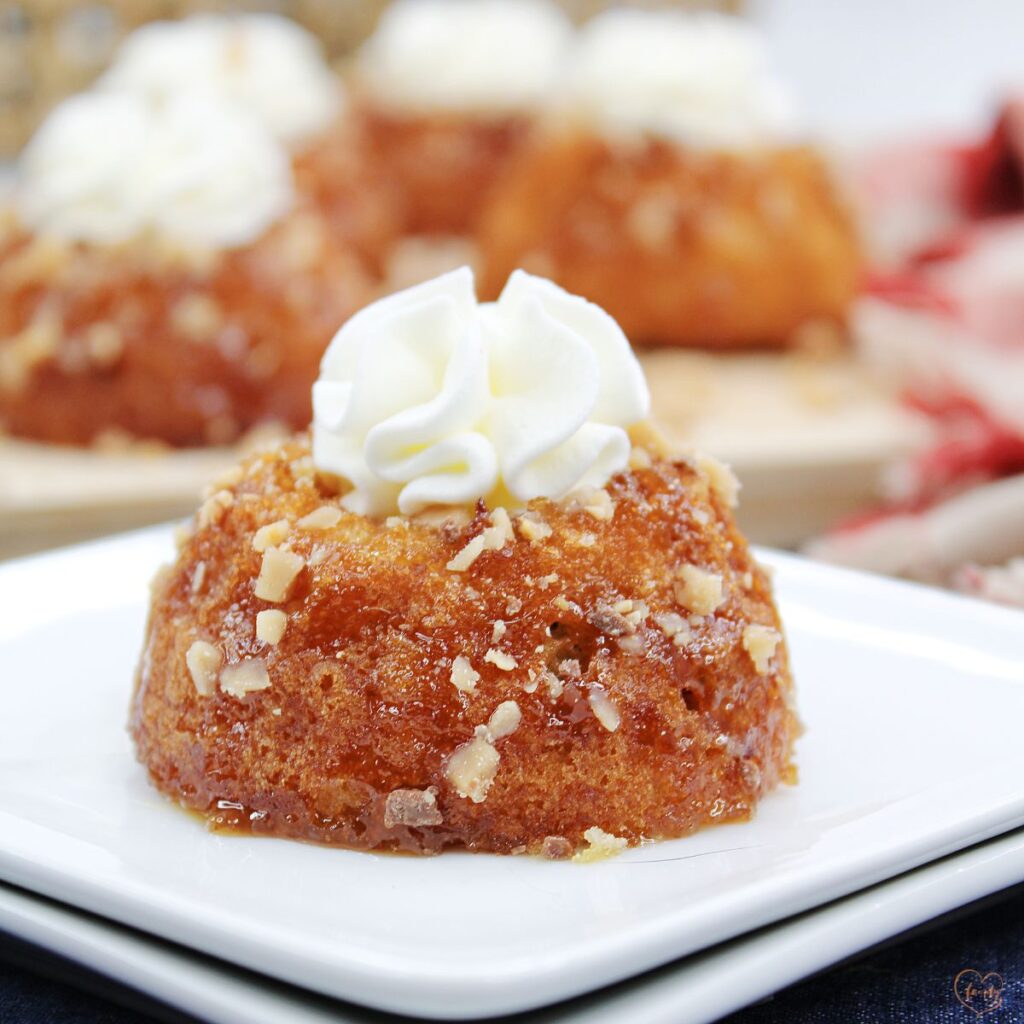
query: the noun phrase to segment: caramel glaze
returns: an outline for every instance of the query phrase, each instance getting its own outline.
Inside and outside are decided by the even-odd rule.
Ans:
[[[568,503],[535,500],[529,507],[554,530],[545,540],[529,542],[519,534],[501,550],[483,552],[465,573],[445,566],[490,520],[481,505],[469,521],[387,523],[347,513],[333,529],[291,529],[289,547],[307,560],[286,601],[270,606],[252,593],[262,558],[251,542],[258,527],[285,518],[292,523],[336,497],[313,473],[307,438],[249,460],[220,521],[195,530],[156,581],[129,724],[141,759],[159,788],[220,826],[344,846],[429,853],[451,846],[506,853],[538,850],[549,835],[580,845],[592,825],[631,841],[684,835],[706,824],[749,817],[762,793],[793,777],[791,751],[798,729],[785,646],[780,644],[766,674],[758,675],[740,639],[748,622],[780,628],[766,575],[754,561],[727,508],[688,461],[663,461],[617,476],[607,487],[616,508],[609,522]],[[493,785],[480,804],[458,795],[444,774],[448,758],[503,701],[516,700],[523,717],[514,733],[494,743],[501,757]],[[688,561],[724,577],[726,599],[714,615],[700,620],[689,643],[678,647],[653,621],[658,612],[681,612],[671,587],[677,568]],[[200,697],[186,666],[186,653],[197,638],[217,645],[229,664],[251,656],[266,660],[271,685],[238,699],[220,690]],[[639,628],[640,653],[629,653],[591,621],[594,608],[626,599],[644,600],[652,612]],[[385,797],[394,789],[435,787],[443,824],[420,827],[384,824]],[[285,610],[289,623],[278,646],[263,645],[254,635],[256,613],[269,606]],[[601,724],[586,697],[600,686],[622,717],[614,733]],[[465,655],[480,676],[473,693],[461,693],[451,682],[452,659]],[[544,682],[527,693],[528,680],[547,669],[563,676],[563,694],[554,700]],[[514,656],[518,667],[505,672],[484,659],[492,647]],[[494,640],[496,619],[506,623],[504,636]]]
[[[598,303],[616,319],[630,338],[645,344],[729,346],[781,346],[793,339],[803,324],[823,322],[842,323],[857,286],[861,258],[853,220],[822,160],[812,149],[788,148],[738,154],[690,151],[655,140],[617,148],[593,136],[538,132],[507,167],[480,218],[479,240],[484,264],[480,294],[494,298],[511,271],[520,265]]]
[[[150,239],[112,247],[64,243],[15,231],[0,237],[0,424],[13,435],[56,443],[87,444],[110,430],[180,446],[230,442],[258,423],[273,420],[299,429],[311,419],[310,390],[324,349],[340,323],[372,297],[373,280],[350,244],[336,238],[329,219],[311,204],[303,204],[254,243],[236,250],[203,254],[172,251]]]
[[[403,231],[414,234],[470,234],[475,228],[478,215],[500,173],[522,142],[528,130],[528,120],[520,116],[484,117],[458,114],[400,115],[383,111],[366,102],[358,105],[358,123],[366,141],[372,166],[380,168],[382,176],[401,200]]]

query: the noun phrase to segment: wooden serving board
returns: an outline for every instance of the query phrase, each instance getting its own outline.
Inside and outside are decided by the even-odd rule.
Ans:
[[[653,351],[641,356],[652,390],[655,414],[672,438],[698,446],[731,463],[743,482],[739,518],[753,541],[780,546],[793,546],[875,499],[881,470],[925,440],[924,427],[875,384],[848,354],[825,358],[802,354],[719,356],[693,352]],[[206,482],[238,458],[236,449],[169,451],[139,446],[121,451],[86,451],[6,440],[0,441],[0,559],[191,514]]]

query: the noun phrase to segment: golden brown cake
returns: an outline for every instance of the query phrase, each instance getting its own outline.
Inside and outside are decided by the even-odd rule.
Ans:
[[[0,242],[0,425],[12,435],[49,442],[85,445],[113,431],[181,446],[228,443],[260,423],[275,422],[297,428],[310,422],[310,386],[335,327],[368,298],[373,284],[362,263],[346,244],[336,241],[321,213],[309,209],[289,215],[252,246],[220,253],[196,254],[148,241],[104,246],[65,242],[12,229]]]
[[[581,31],[540,124],[493,189],[479,229],[485,295],[495,295],[509,273],[518,266],[544,275],[609,310],[634,343],[714,347],[782,346],[796,341],[804,326],[842,325],[858,279],[859,251],[853,220],[824,159],[805,139],[784,87],[776,78],[761,40],[748,22],[722,15],[616,8],[594,18]]]
[[[433,852],[449,847],[568,856],[592,828],[631,841],[684,835],[705,824],[748,818],[762,794],[793,775],[791,752],[797,728],[788,663],[769,583],[735,526],[721,469],[635,453],[633,468],[585,503],[537,500],[512,520],[479,507],[471,516],[377,521],[345,511],[312,470],[308,440],[302,438],[250,461],[206,501],[174,564],[156,583],[130,724],[140,757],[159,787],[218,826],[347,846]],[[473,540],[500,531],[472,561]]]
[[[543,274],[606,308],[636,343],[720,347],[783,345],[796,340],[802,326],[826,322],[842,325],[857,286],[860,258],[854,225],[821,158],[810,148],[794,147],[742,155],[685,150],[657,139],[625,151],[596,136],[574,135],[556,138],[545,133],[524,150],[505,174],[483,216],[478,236],[483,257],[482,293],[493,296],[514,267]]]
[[[137,751],[158,787],[217,826],[359,848],[436,852],[448,847],[590,859],[644,840],[686,835],[703,825],[749,817],[762,794],[793,777],[792,748],[798,729],[786,648],[767,580],[732,519],[738,484],[728,469],[710,458],[674,456],[646,419],[650,393],[625,337],[607,313],[546,281],[517,272],[494,303],[478,304],[470,271],[465,267],[379,301],[349,319],[328,347],[313,394],[313,431],[249,459],[211,488],[171,566],[157,578],[130,718]]]

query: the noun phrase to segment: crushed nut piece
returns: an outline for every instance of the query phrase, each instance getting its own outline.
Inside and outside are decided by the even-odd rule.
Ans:
[[[518,662],[512,656],[507,653],[491,647],[486,653],[484,657],[484,661],[493,664],[502,671],[511,671],[518,667]]]
[[[723,580],[722,576],[708,572],[692,564],[686,564],[681,567],[678,573],[678,579],[674,585],[674,594],[678,603],[692,613],[699,615],[710,615],[723,603]]]
[[[121,357],[124,351],[124,341],[121,333],[116,324],[106,321],[100,321],[93,324],[88,328],[85,335],[87,349],[90,361],[95,365],[101,367],[109,367],[114,365]]]
[[[475,690],[476,685],[480,678],[480,674],[473,669],[469,659],[464,656],[460,655],[453,658],[450,677],[451,682],[460,692],[471,693]]]
[[[282,519],[260,527],[255,533],[252,542],[253,548],[258,552],[264,552],[270,547],[280,545],[289,535],[291,526],[288,520]]]
[[[499,619],[493,623],[492,636],[492,642],[497,643],[503,638],[507,631],[506,623],[503,620]]]
[[[518,728],[522,717],[520,708],[516,702],[512,700],[501,702],[492,714],[488,722],[488,730],[493,741],[509,736]]]
[[[636,471],[648,469],[654,464],[650,454],[647,449],[639,446],[634,446],[631,450],[628,466],[632,471]]]
[[[535,513],[527,513],[520,516],[517,520],[519,531],[526,540],[533,542],[539,542],[551,536],[553,532],[552,527],[545,522]]]
[[[618,709],[604,690],[596,687],[591,689],[588,695],[588,701],[593,711],[595,716],[602,726],[610,732],[615,732],[621,724],[621,716]]]
[[[191,591],[193,595],[199,594],[204,586],[207,568],[205,561],[201,560],[196,565],[192,576],[191,585]]]
[[[448,563],[446,567],[449,571],[458,572],[463,572],[469,569],[484,549],[484,538],[481,534],[471,539]]]
[[[611,521],[614,516],[615,507],[607,490],[598,487],[585,497],[583,504],[584,510],[596,519],[603,521]]]
[[[768,673],[771,660],[782,638],[781,634],[774,628],[758,624],[750,624],[744,629],[742,637],[742,645],[749,654],[756,670],[759,675],[764,675]]]
[[[628,432],[632,444],[642,448],[656,457],[666,459],[672,459],[678,456],[678,452],[665,433],[658,428],[651,420],[644,420],[629,427]]]
[[[223,655],[219,649],[207,641],[197,640],[190,647],[186,655],[186,664],[197,692],[202,696],[208,696],[213,692],[219,670],[223,660]]]
[[[203,502],[197,514],[197,522],[200,529],[219,523],[227,510],[234,502],[234,495],[229,490],[219,490]]]
[[[576,863],[590,863],[613,857],[621,853],[628,845],[628,839],[621,837],[617,837],[606,832],[595,825],[584,832],[584,839],[588,842],[588,847],[575,854],[572,860]]]
[[[471,540],[446,565],[450,571],[461,572],[466,571],[484,551],[495,551],[503,549],[507,543],[514,541],[515,537],[511,521],[506,509],[500,507],[493,510],[490,515],[492,525],[484,529],[481,534]]]
[[[248,693],[258,691],[269,687],[271,683],[265,662],[261,659],[247,659],[237,664],[224,667],[220,674],[220,688],[231,696],[242,698]]]
[[[544,858],[554,860],[566,860],[570,858],[574,852],[573,847],[570,841],[564,837],[560,836],[546,836],[542,843],[541,853]]]
[[[733,508],[737,507],[740,487],[740,482],[728,465],[708,455],[698,454],[697,463],[699,471],[705,476],[712,491],[728,507]]]
[[[564,659],[558,665],[558,677],[562,679],[578,679],[582,678],[582,668],[578,659]]]
[[[459,795],[476,803],[483,802],[496,775],[500,756],[491,742],[487,726],[478,726],[472,739],[458,747],[449,758],[445,771],[445,777]]]
[[[642,655],[645,651],[645,643],[643,637],[638,634],[633,634],[616,638],[616,643],[620,650],[624,653],[631,656],[637,656]]]
[[[564,689],[564,685],[562,680],[552,672],[545,670],[542,674],[541,678],[547,687],[549,696],[553,700],[557,700],[562,694]]]
[[[255,587],[255,596],[272,603],[278,603],[285,600],[296,578],[305,566],[303,558],[295,553],[271,546],[264,553],[260,572]]]
[[[257,613],[255,631],[257,639],[270,645],[275,645],[279,643],[285,631],[288,620],[287,616],[283,611],[276,609],[266,609]]]
[[[619,637],[635,632],[636,627],[622,614],[615,610],[612,606],[601,604],[586,614],[587,621],[602,633],[611,637]]]
[[[389,793],[385,801],[384,818],[384,827],[390,829],[396,826],[417,827],[435,826],[443,823],[443,817],[437,805],[436,797],[437,791],[433,786],[423,790],[411,789],[396,789]]]
[[[688,622],[681,616],[674,612],[660,613],[653,616],[655,622],[662,631],[667,637],[672,638],[684,632],[689,633],[690,629]]]
[[[243,470],[241,465],[236,465],[226,468],[216,476],[211,482],[211,489],[214,491],[222,489],[227,489],[235,486],[241,482],[243,478]]]
[[[328,505],[323,505],[298,520],[297,525],[300,529],[309,530],[316,530],[329,529],[336,526],[343,516],[339,507]]]
[[[486,550],[501,550],[505,545],[514,541],[515,536],[510,517],[506,509],[502,507],[493,509],[490,515],[492,526],[483,531]]]

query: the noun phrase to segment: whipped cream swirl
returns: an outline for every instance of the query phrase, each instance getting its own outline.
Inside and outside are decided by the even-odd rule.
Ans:
[[[421,112],[437,110],[487,114],[515,113],[535,107],[546,97],[571,37],[571,26],[565,14],[549,0],[396,0],[384,13],[377,28],[360,52],[357,68],[359,82],[375,103],[405,111]]]
[[[766,51],[756,29],[736,17],[712,13],[690,14],[678,11],[657,11],[615,8],[591,20],[582,31],[561,85],[556,105],[614,139],[628,139],[650,135],[698,148],[741,149],[775,142],[794,133],[796,125],[792,103],[770,68]]]
[[[428,506],[472,504],[482,497],[490,504],[519,507],[536,497],[560,498],[577,489],[600,486],[627,466],[631,447],[626,428],[649,415],[649,394],[641,368],[616,322],[598,307],[541,278],[516,270],[497,302],[477,304],[472,271],[462,268],[374,303],[346,322],[327,349],[314,390],[313,459],[318,468],[349,480],[354,488],[342,499],[349,509],[365,515],[412,514]]]
[[[241,111],[199,95],[179,95],[158,104],[129,93],[83,93],[64,101],[54,109],[23,152],[16,175],[15,194],[18,217],[33,230],[70,241],[116,245],[150,232],[185,246],[226,249],[253,241],[290,208],[293,201],[293,183],[288,155],[263,127]]]
[[[265,124],[276,138],[291,145],[322,131],[339,112],[343,97],[340,83],[327,65],[318,40],[302,27],[282,16],[270,14],[227,15],[203,14],[175,22],[155,22],[138,29],[123,42],[112,66],[100,80],[100,88],[137,92],[160,100],[185,90],[202,92],[235,102]]]

